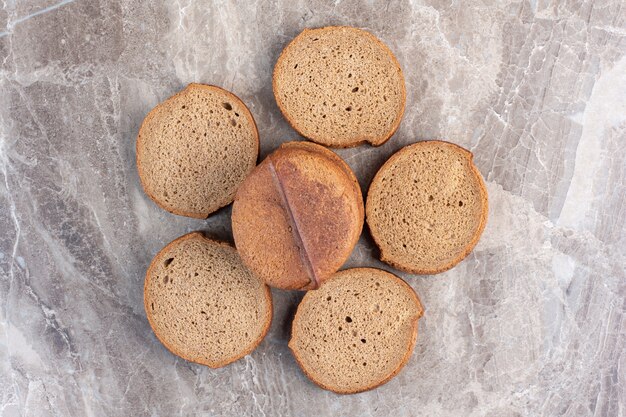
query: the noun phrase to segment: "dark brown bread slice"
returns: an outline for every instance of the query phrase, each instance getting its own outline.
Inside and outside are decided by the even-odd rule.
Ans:
[[[137,141],[137,164],[142,186],[150,198],[163,208],[173,213],[190,217],[205,218],[211,213],[232,202],[239,185],[256,164],[259,147],[258,133],[253,117],[243,102],[231,93],[218,87],[191,83],[185,89],[154,108],[146,117],[140,129]]]
[[[292,326],[292,334],[289,346],[303,371],[314,382],[325,389],[344,394],[365,391],[386,383],[399,372],[411,356],[416,340],[419,319],[423,314],[423,308],[417,296],[410,286],[393,274],[375,268],[357,268],[340,271],[315,291],[307,292],[297,310]]]
[[[348,166],[334,153],[318,145],[302,142],[288,142],[267,157],[244,181],[236,196],[232,213],[232,228],[236,246],[243,260],[249,268],[269,285],[284,289],[313,289],[339,269],[351,253],[361,233],[364,216],[364,209],[361,191],[354,175]]]
[[[472,162],[472,154],[459,146],[441,141],[427,141],[413,144],[402,149],[392,156],[377,173],[369,188],[366,207],[367,221],[372,235],[381,252],[381,260],[401,270],[421,274],[434,274],[450,269],[468,255],[477,243],[485,227],[488,211],[488,201],[486,188],[479,172]]]
[[[269,288],[245,267],[235,249],[230,245],[208,239],[197,231],[183,236],[170,243],[156,255],[147,271],[144,290],[144,306],[148,320],[158,339],[173,353],[187,360],[215,368],[224,366],[252,352],[264,338],[270,326],[272,315],[272,300]]]
[[[315,142],[331,147],[351,147],[367,142],[378,147],[389,139],[398,128],[404,111],[406,96],[404,80],[400,66],[390,49],[373,35],[363,30],[350,27],[327,27],[315,29],[305,29],[283,50],[275,66],[273,78],[273,89],[277,104],[288,121],[300,134]]]

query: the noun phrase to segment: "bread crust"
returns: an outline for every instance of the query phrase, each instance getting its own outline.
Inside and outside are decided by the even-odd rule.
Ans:
[[[307,296],[313,296],[307,293],[301,302],[292,321],[292,331],[290,340],[288,346],[300,368],[307,377],[317,385],[323,389],[334,392],[338,394],[353,394],[371,390],[385,384],[398,374],[407,363],[412,355],[417,340],[418,330],[418,321],[424,314],[424,308],[417,294],[411,286],[402,279],[394,274],[377,268],[359,267],[339,271],[330,279],[334,279],[343,273],[350,272],[365,272],[374,271],[377,273],[383,273],[391,275],[403,285],[409,292],[420,310],[411,322],[412,328],[412,334],[410,342],[400,363],[390,374],[378,382],[372,384],[360,389],[348,390],[344,390],[324,384],[308,371],[304,365],[303,359],[299,356],[297,351],[294,346],[296,338],[298,337],[296,323],[300,315],[300,307]]]
[[[144,284],[144,307],[149,324],[158,340],[172,353],[188,361],[212,368],[220,368],[238,360],[249,354],[257,348],[266,335],[271,325],[273,314],[273,308],[271,291],[267,284],[263,286],[266,300],[268,308],[264,317],[265,324],[258,338],[252,344],[239,354],[220,362],[211,363],[198,358],[188,356],[172,347],[160,333],[156,329],[155,323],[153,322],[149,308],[150,300],[148,300],[148,285],[153,275],[153,268],[165,259],[164,258],[171,248],[187,240],[201,239],[230,249],[236,251],[234,247],[228,243],[211,239],[205,236],[203,232],[195,231],[182,236],[174,240],[161,249],[153,259],[146,273]]]
[[[145,181],[145,172],[141,160],[141,152],[143,144],[143,137],[142,133],[147,125],[158,113],[156,110],[163,106],[167,106],[170,101],[180,96],[184,96],[194,89],[208,89],[222,94],[230,100],[238,102],[245,110],[242,114],[251,126],[254,133],[254,140],[256,144],[256,152],[255,161],[258,161],[260,145],[258,129],[254,119],[250,111],[243,101],[233,93],[218,86],[198,83],[190,83],[182,90],[157,105],[147,114],[142,123],[138,132],[136,143],[136,163],[140,182],[145,193],[160,207],[173,214],[194,218],[205,219],[211,214],[223,207],[232,203],[236,194],[236,190],[229,196],[225,203],[220,205],[214,210],[204,213],[181,210],[156,197],[153,193],[150,192]],[[248,171],[248,175],[254,169],[254,165]]]
[[[342,169],[350,178],[354,185],[355,192],[362,200],[362,191],[357,178],[353,171],[345,161],[335,153],[324,147],[314,143],[305,141],[292,141],[281,144],[280,148],[298,148],[307,150],[312,152],[316,152],[330,159],[342,168]],[[359,206],[360,217],[364,219],[365,211],[364,204]],[[360,235],[360,231],[356,238],[355,245]]]
[[[272,87],[275,99],[281,112],[291,127],[295,130],[302,136],[311,141],[321,145],[336,148],[350,148],[359,146],[368,143],[375,147],[381,146],[389,140],[395,133],[399,127],[406,107],[406,88],[402,69],[396,57],[387,45],[371,33],[365,30],[348,26],[327,26],[319,28],[309,28],[305,29],[292,40],[283,50],[279,56],[275,65],[272,78]],[[289,50],[295,47],[298,41],[302,39],[305,35],[315,31],[332,31],[337,29],[346,29],[355,31],[367,37],[388,53],[400,75],[402,82],[401,94],[402,98],[402,104],[397,116],[387,134],[382,136],[376,140],[369,140],[365,139],[349,143],[343,144],[333,143],[333,138],[326,137],[314,138],[305,135],[297,126],[297,122],[289,116],[282,101],[277,93],[277,71]]]
[[[232,216],[232,226],[235,243],[244,262],[254,272],[272,286],[288,290],[307,290],[317,288],[323,280],[340,268],[352,251],[360,236],[364,221],[364,207],[362,193],[356,177],[347,164],[331,151],[319,145],[308,142],[287,142],[267,157],[244,182],[236,196]],[[274,227],[277,232],[274,236],[276,243],[289,248],[294,243],[298,247],[297,256],[290,252],[281,259],[281,273],[271,277],[259,265],[260,259],[254,255],[258,252],[260,232],[245,226],[259,222],[259,209],[268,212],[263,219],[263,227]],[[315,163],[347,176],[341,179],[342,186],[349,190],[351,185],[353,192],[335,196],[332,188],[317,187],[319,180],[310,177],[304,169],[299,167],[301,156],[316,155]],[[342,245],[330,256],[324,256],[327,247],[321,247],[310,234],[316,235],[321,223],[329,230],[348,229],[347,241],[344,235],[331,235],[331,241]],[[311,213],[307,208],[312,200],[321,205],[335,204],[339,200],[343,203],[344,210],[334,215],[323,210]],[[285,194],[284,182],[291,184],[289,195]],[[282,219],[287,219],[288,233],[283,234],[285,225]],[[277,263],[274,256],[262,261]],[[280,168],[292,165],[292,169]],[[311,233],[302,235],[303,230]],[[318,276],[317,270],[323,274]],[[356,208],[356,214],[351,208]]]
[[[380,260],[399,270],[410,273],[421,275],[429,275],[436,274],[447,271],[455,266],[470,254],[478,242],[483,232],[487,222],[488,212],[488,196],[486,187],[482,176],[473,162],[473,154],[466,149],[453,143],[441,140],[429,140],[419,142],[403,147],[389,158],[378,171],[374,177],[370,185],[366,201],[366,220],[371,217],[370,209],[373,205],[369,200],[372,188],[379,184],[381,173],[394,164],[401,154],[417,146],[423,146],[429,144],[439,144],[443,143],[459,149],[466,158],[470,164],[473,174],[477,178],[479,186],[482,209],[478,227],[473,237],[460,254],[450,262],[439,267],[430,269],[426,268],[415,268],[397,261],[386,256],[383,249],[382,244],[378,237],[379,235],[377,226],[370,221],[366,221],[372,237],[380,251]]]

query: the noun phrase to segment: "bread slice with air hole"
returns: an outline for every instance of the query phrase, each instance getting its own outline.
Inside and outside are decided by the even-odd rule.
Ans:
[[[197,84],[190,84],[182,91],[158,105],[147,115],[140,128],[137,140],[137,165],[141,183],[148,196],[163,208],[175,214],[198,218],[205,218],[214,211],[231,203],[239,185],[256,164],[259,148],[258,132],[252,115],[243,102],[233,94],[216,86]]]
[[[418,327],[418,320],[423,314],[423,308],[417,295],[409,285],[393,274],[375,268],[355,268],[338,272],[317,290],[307,292],[297,310],[292,326],[292,333],[289,346],[302,370],[314,382],[325,389],[344,394],[366,391],[386,383],[397,374],[408,361],[415,345]]]
[[[482,177],[472,161],[472,153],[458,146],[444,141],[424,141],[408,146],[395,153],[380,169],[373,179],[367,195],[366,212],[367,222],[373,238],[380,249],[381,260],[401,270],[419,274],[434,274],[450,269],[468,255],[477,243],[486,225],[488,210],[488,196]]]
[[[232,212],[232,229],[236,246],[243,260],[253,272],[271,286],[283,289],[313,290],[340,268],[349,256],[360,236],[364,219],[364,209],[361,191],[356,178],[346,163],[331,151],[317,144],[302,142],[290,142],[283,145],[264,160],[244,181],[237,193]]]
[[[350,147],[365,143],[379,146],[389,139],[398,128],[405,108],[406,95],[403,74],[396,58],[386,45],[369,32],[351,27],[325,27],[316,29],[305,29],[283,50],[274,68],[273,87],[275,98],[282,113],[295,130],[305,137],[320,144],[333,147]]]
[[[144,306],[148,320],[158,339],[173,353],[187,360],[215,368],[222,367],[252,352],[260,343],[268,331],[272,316],[272,300],[269,288],[245,267],[235,249],[228,244],[206,238],[202,233],[195,232],[183,236],[170,243],[155,256],[146,274],[144,293]]]

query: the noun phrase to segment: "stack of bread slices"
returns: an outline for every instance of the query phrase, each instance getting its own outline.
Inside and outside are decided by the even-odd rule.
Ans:
[[[252,113],[235,94],[213,85],[191,84],[150,111],[141,126],[137,140],[137,166],[141,183],[147,195],[162,208],[177,215],[204,218],[232,202],[232,226],[234,245],[213,240],[196,231],[168,243],[153,259],[145,277],[144,304],[148,321],[161,343],[179,357],[211,367],[222,367],[252,352],[267,334],[273,316],[271,288],[307,291],[294,316],[289,347],[305,375],[321,387],[339,393],[356,393],[379,386],[394,377],[411,357],[424,308],[412,287],[391,272],[373,268],[341,269],[359,240],[365,220],[383,262],[396,269],[413,274],[436,274],[450,269],[468,255],[478,241],[487,219],[487,192],[469,151],[451,143],[437,140],[417,142],[398,151],[388,159],[373,178],[364,201],[359,182],[349,166],[327,147],[379,146],[389,140],[400,125],[407,97],[401,67],[389,48],[369,32],[351,27],[329,27],[305,30],[286,46],[274,67],[273,88],[277,105],[291,126],[308,141],[287,141],[258,164],[259,135]]]

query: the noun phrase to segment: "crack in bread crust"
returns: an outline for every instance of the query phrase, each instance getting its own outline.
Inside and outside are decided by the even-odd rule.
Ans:
[[[291,205],[283,184],[276,170],[272,160],[270,156],[268,159],[268,167],[271,174],[274,185],[280,196],[291,224],[292,233],[297,247],[302,248],[299,252],[300,256],[309,276],[309,283],[301,288],[315,289],[320,286],[320,281],[316,273],[309,255],[307,245],[300,232],[301,228],[298,221],[293,213]],[[313,287],[309,286],[313,283]]]

